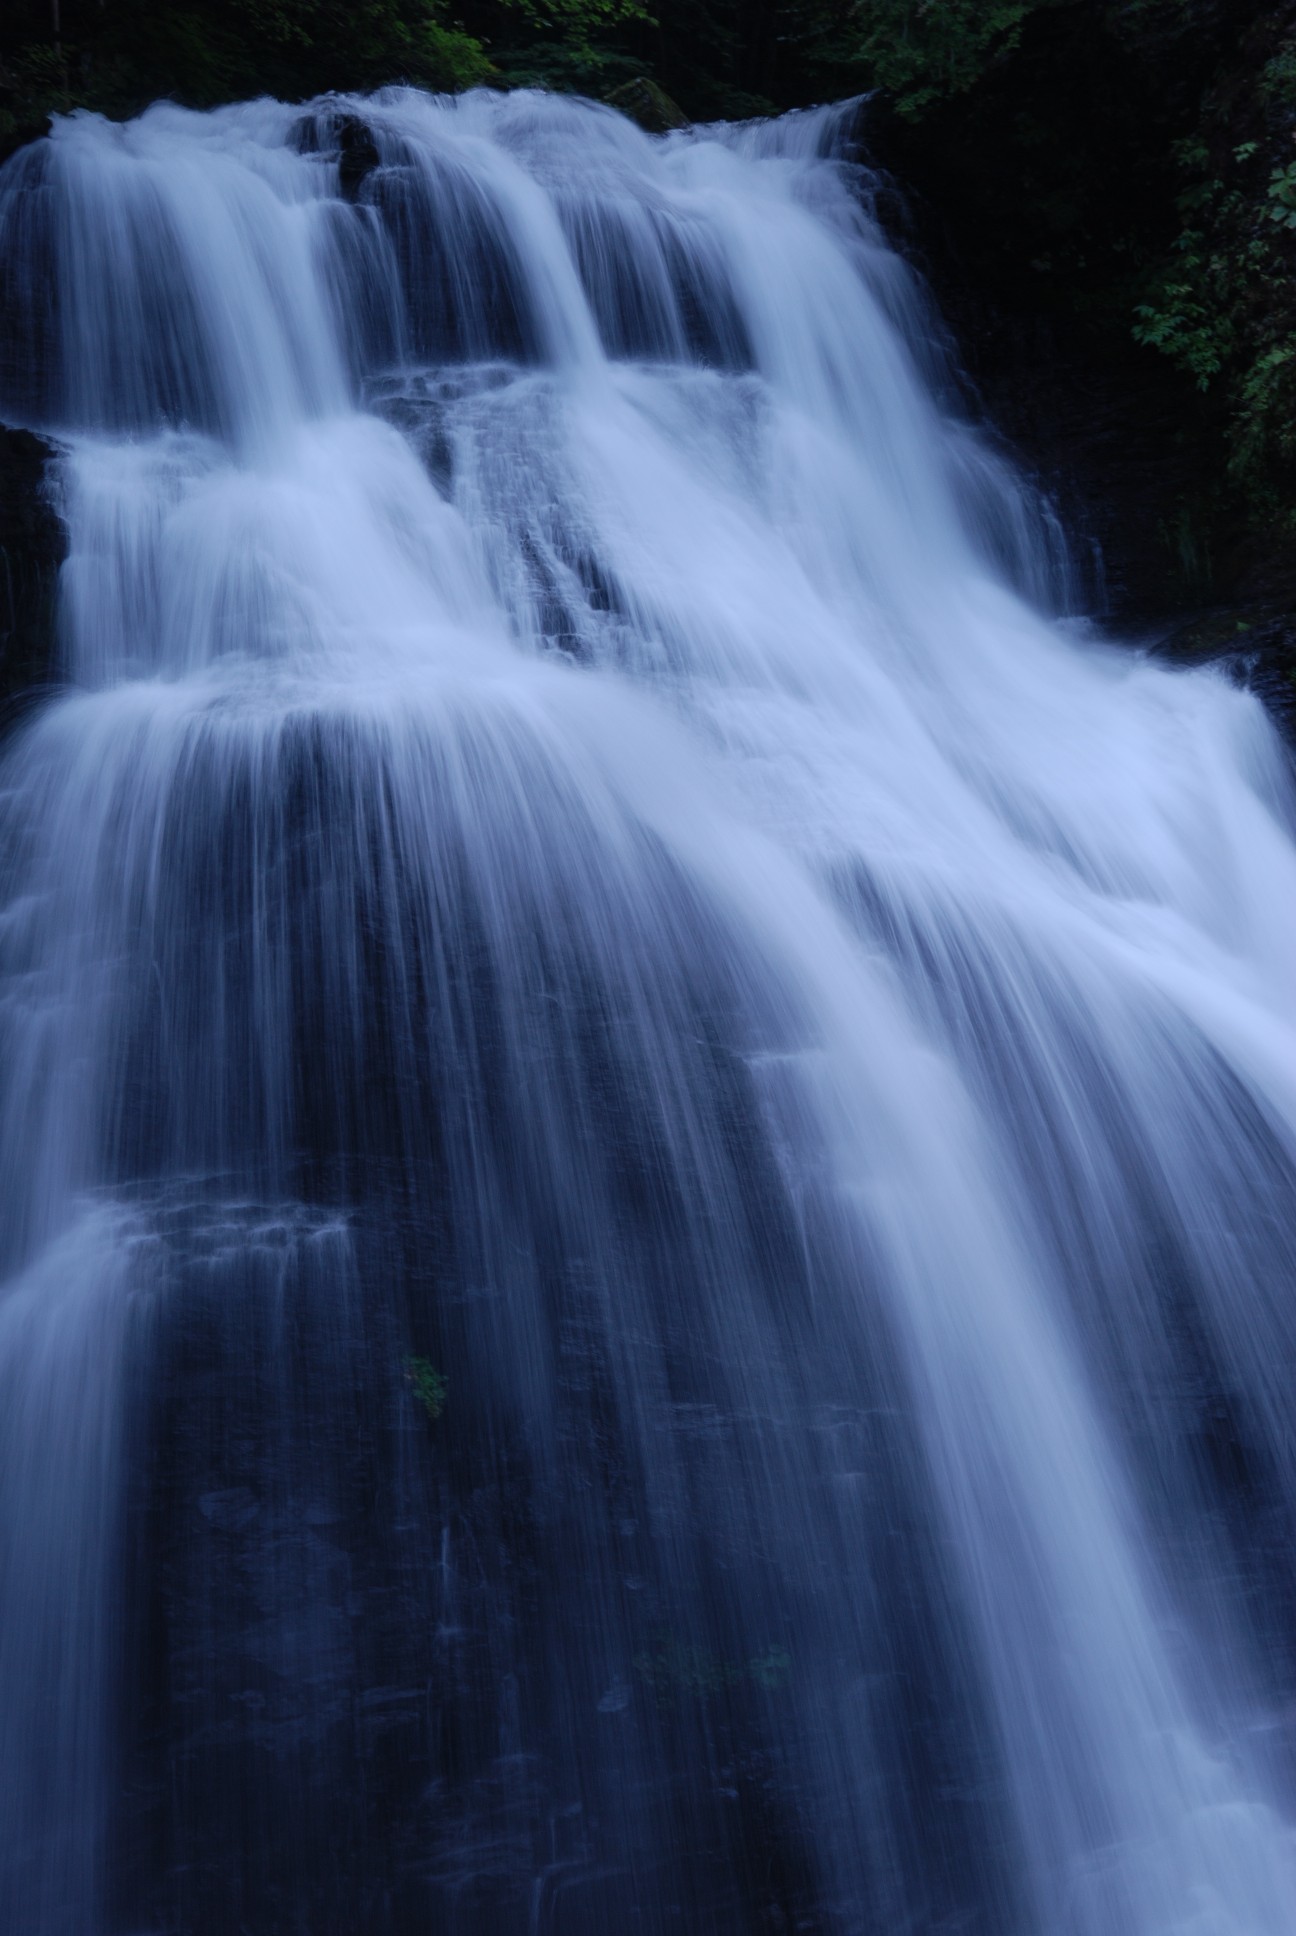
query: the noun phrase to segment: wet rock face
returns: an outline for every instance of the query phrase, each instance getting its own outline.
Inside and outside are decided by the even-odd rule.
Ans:
[[[59,569],[66,552],[66,533],[57,508],[50,472],[55,447],[32,432],[0,426],[0,731],[22,704],[26,696],[53,678],[55,655],[55,596]]]
[[[1233,604],[1196,615],[1175,627],[1156,647],[1159,656],[1179,665],[1222,663],[1232,679],[1256,692],[1293,746],[1296,737],[1296,597],[1274,591],[1241,598]]]

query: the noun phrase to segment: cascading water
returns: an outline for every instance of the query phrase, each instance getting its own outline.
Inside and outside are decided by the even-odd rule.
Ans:
[[[1064,600],[1060,563],[1013,477],[927,397],[932,332],[835,147],[841,114],[652,141],[604,109],[530,95],[439,101],[398,90],[371,99],[62,122],[0,175],[0,412],[62,438],[64,689],[9,741],[0,790],[0,1141],[6,1210],[0,1270],[0,1928],[27,1936],[328,1936],[328,1932],[974,1932],[987,1936],[1288,1936],[1296,1917],[1293,1852],[1296,1148],[1296,869],[1284,762],[1254,700],[1209,675],[1175,676],[1039,615]]]

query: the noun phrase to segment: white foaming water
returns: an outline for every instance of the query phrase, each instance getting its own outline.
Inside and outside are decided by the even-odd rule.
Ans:
[[[866,177],[835,158],[842,113],[650,140],[605,109],[530,95],[440,101],[397,90],[370,99],[62,122],[0,175],[0,244],[12,269],[0,408],[63,439],[65,692],[25,726],[4,759],[0,1140],[7,1197],[0,1641],[0,1895],[14,1928],[72,1936],[124,1928],[589,1929],[975,1930],[1001,1936],[1284,1936],[1292,1924],[1293,1456],[1296,874],[1285,761],[1254,700],[1209,675],[1174,675],[1068,628],[1065,566],[1021,487],[925,393],[928,319],[866,215]],[[430,1444],[408,1410],[412,1363],[443,1366],[451,1397]]]

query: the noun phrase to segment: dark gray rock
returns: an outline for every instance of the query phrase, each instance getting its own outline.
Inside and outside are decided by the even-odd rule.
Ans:
[[[58,452],[51,443],[29,431],[0,426],[0,731],[22,709],[29,696],[51,681],[55,673],[55,609],[58,572],[66,552],[66,531],[58,511],[52,466]]]
[[[380,165],[380,155],[371,129],[356,116],[346,115],[339,119],[337,130],[339,157],[339,186],[344,199],[351,201],[357,200],[360,188],[368,174]]]
[[[331,155],[337,157],[339,190],[344,200],[354,203],[367,176],[380,165],[380,156],[372,129],[358,116],[328,104],[305,114],[294,127],[292,140],[299,152]]]

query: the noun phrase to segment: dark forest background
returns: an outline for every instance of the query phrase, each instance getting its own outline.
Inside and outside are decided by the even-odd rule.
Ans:
[[[649,124],[750,116],[869,93],[861,118],[867,150],[905,186],[890,214],[933,281],[996,420],[1111,551],[1117,598],[1132,609],[1291,602],[1286,559],[1296,548],[1296,7],[1251,0],[5,0],[0,27],[0,154],[41,131],[49,112],[84,106],[125,117],[161,95],[198,107],[266,92],[291,99],[405,79],[434,89],[535,84],[613,100]]]

